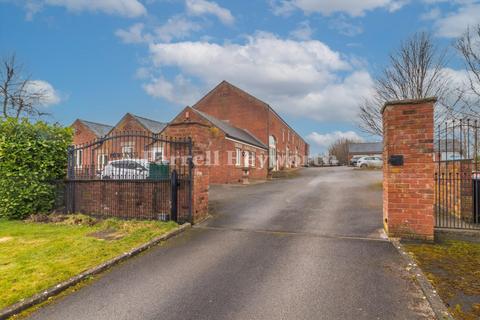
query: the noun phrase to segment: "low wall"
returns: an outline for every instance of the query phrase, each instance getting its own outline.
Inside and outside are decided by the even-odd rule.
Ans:
[[[443,161],[435,163],[435,203],[438,209],[445,213],[458,217],[467,222],[473,220],[472,207],[473,203],[472,198],[473,191],[472,174],[474,170],[474,164],[472,160],[456,160],[454,161]]]
[[[105,217],[114,217],[130,219],[159,219],[166,218],[170,215],[171,199],[170,180],[156,181],[137,181],[133,180],[129,181],[101,180],[78,180],[67,182],[67,210],[71,212],[88,214]],[[178,209],[178,217],[188,217],[188,181],[180,181],[178,193],[179,202]]]

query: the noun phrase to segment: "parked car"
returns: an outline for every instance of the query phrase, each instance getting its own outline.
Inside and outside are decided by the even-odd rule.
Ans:
[[[149,161],[142,159],[122,159],[120,160],[116,160],[110,161],[104,168],[101,173],[101,179],[147,179],[149,176]]]
[[[358,160],[356,166],[362,168],[381,168],[383,165],[383,161],[381,157],[375,156],[367,156],[359,159]]]
[[[363,155],[356,155],[352,157],[350,161],[350,165],[352,166],[356,166],[357,165],[357,161],[361,158],[366,156]]]

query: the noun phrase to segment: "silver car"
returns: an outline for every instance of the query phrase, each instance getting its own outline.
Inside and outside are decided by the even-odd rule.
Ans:
[[[101,179],[125,179],[129,180],[146,179],[149,177],[149,163],[147,160],[139,159],[124,159],[120,160],[114,160],[109,162],[104,168],[101,173]]]
[[[364,168],[382,168],[383,166],[383,161],[381,157],[377,156],[366,156],[357,160],[357,167]]]

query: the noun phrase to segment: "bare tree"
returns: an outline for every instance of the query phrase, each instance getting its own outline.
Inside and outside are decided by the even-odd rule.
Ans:
[[[417,99],[432,97],[437,97],[439,104],[444,107],[441,112],[437,112],[438,117],[444,116],[453,111],[458,100],[452,101],[452,96],[455,92],[450,87],[450,80],[444,69],[447,63],[447,50],[440,49],[434,45],[431,35],[424,32],[414,34],[414,35],[402,43],[398,49],[389,55],[389,64],[375,81],[373,96],[365,99],[360,106],[359,121],[359,126],[362,131],[370,134],[382,136],[382,122],[381,109],[385,102],[394,100]]]
[[[355,140],[344,138],[339,138],[330,145],[328,149],[329,155],[332,155],[336,157],[340,164],[345,165],[343,164],[348,164],[349,159],[348,158],[348,154],[349,152],[348,147],[350,143],[360,142]]]
[[[47,92],[34,84],[36,83],[29,78],[31,77],[23,75],[23,67],[17,63],[15,55],[11,55],[1,60],[0,71],[0,104],[2,108],[0,116],[5,118],[9,117],[20,118],[21,116],[36,117],[48,114],[43,112],[40,107],[47,101]]]
[[[466,96],[466,102],[469,106],[470,110],[477,115],[480,113],[479,107],[480,99],[480,24],[471,29],[469,27],[466,32],[462,36],[455,44],[456,48],[464,58],[464,62],[468,73],[469,85],[469,91]],[[472,100],[467,98],[474,96]]]

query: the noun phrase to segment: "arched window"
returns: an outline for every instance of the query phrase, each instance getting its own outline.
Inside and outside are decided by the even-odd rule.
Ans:
[[[276,147],[277,143],[275,137],[272,135],[270,135],[269,138],[269,168],[275,170],[277,169],[277,151]]]

